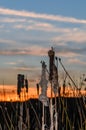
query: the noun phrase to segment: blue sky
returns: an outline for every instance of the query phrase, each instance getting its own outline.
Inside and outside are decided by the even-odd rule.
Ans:
[[[4,1],[0,1],[0,83],[1,85],[4,79],[7,85],[8,84],[16,84],[16,77],[18,73],[23,73],[28,76],[29,79],[38,79],[40,75],[41,71],[41,66],[40,62],[41,60],[45,60],[48,66],[48,62],[47,51],[53,46],[56,53],[56,56],[61,57],[62,60],[66,68],[69,70],[85,73],[86,73],[86,14],[85,16],[86,8],[86,1],[84,0],[83,1],[79,0],[74,1],[70,0],[53,0],[55,1],[47,0],[48,1],[43,0],[43,1],[39,0],[33,1],[35,0],[2,0]]]

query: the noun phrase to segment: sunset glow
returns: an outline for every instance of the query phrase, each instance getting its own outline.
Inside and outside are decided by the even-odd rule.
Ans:
[[[6,86],[0,85],[0,101],[23,101],[31,99],[38,99],[39,95],[37,93],[37,91],[36,87],[29,87],[28,92],[27,94],[25,88],[23,89],[22,90],[20,98],[19,97],[17,94],[17,87],[15,86],[10,86],[4,85]],[[65,91],[65,95],[63,95],[63,90],[61,87],[61,96],[68,97],[77,97],[82,96],[80,95],[86,96],[86,91],[85,90],[81,90],[80,92],[76,90],[74,91],[67,87]],[[50,87],[48,87],[47,94],[48,97],[51,97],[51,91]],[[52,95],[53,98],[55,96],[53,92]],[[39,94],[41,93],[41,88],[39,91]]]

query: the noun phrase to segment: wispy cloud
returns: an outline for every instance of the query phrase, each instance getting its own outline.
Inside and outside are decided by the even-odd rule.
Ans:
[[[74,59],[69,59],[68,62],[71,63],[76,64],[85,65],[86,67],[86,62],[84,61],[82,61],[76,58],[72,58]]]
[[[68,58],[80,56],[81,55],[73,52],[67,52],[69,51],[65,52],[60,52],[56,53],[59,57],[63,57]]]
[[[76,30],[72,29],[70,29],[69,33],[64,33],[58,36],[55,37],[54,36],[52,40],[56,42],[67,42],[65,43],[70,42],[72,41],[73,42],[82,43],[86,42],[86,37],[85,33],[86,35],[86,30],[80,29],[77,28]]]
[[[24,66],[20,66],[18,67],[14,67],[14,70],[18,70],[25,71],[34,72],[40,70],[40,68],[36,67],[24,67],[26,66],[22,67]]]
[[[7,16],[2,18],[1,16],[0,21],[1,23],[5,23],[4,24],[3,26],[2,24],[0,28],[6,28],[4,30],[6,31],[8,29],[6,29],[8,25],[6,24],[9,24],[9,30],[14,29],[22,29],[28,31],[32,30],[36,30],[48,32],[53,32],[66,33],[70,32],[71,29],[69,28],[60,28],[56,26],[52,23],[46,22],[42,22],[41,20],[41,22],[38,20],[31,20],[26,18],[22,18],[14,17],[13,16],[11,17],[9,16],[8,18]]]
[[[20,10],[14,10],[6,8],[0,8],[0,14],[9,15],[19,16],[24,17],[28,17],[42,19],[50,20],[55,21],[66,22],[73,23],[86,24],[86,20],[82,19],[79,19],[71,17],[65,17],[60,15],[56,15],[42,14],[37,13],[33,12],[23,11],[25,10],[18,11]]]
[[[5,64],[12,65],[16,65],[18,63],[14,62],[8,62]]]
[[[49,23],[49,21],[45,22],[41,21],[41,19],[46,20],[50,20],[60,22],[58,21],[62,22],[77,23],[77,24],[80,23],[86,24],[86,20],[79,19],[68,17],[61,16],[57,15],[41,14],[36,13],[32,12],[15,10],[4,8],[0,8],[0,14],[4,15],[5,16],[7,17],[2,17],[0,20],[0,22],[7,23],[13,23],[12,24],[12,25],[10,24],[10,31],[11,29],[11,28],[18,29],[23,29],[27,31],[33,30],[44,31],[53,33],[54,32],[59,33],[63,33],[63,35],[61,35],[56,37],[55,36],[53,40],[55,40],[59,41],[64,40],[65,42],[68,41],[75,41],[77,42],[86,41],[86,39],[85,35],[86,31],[82,28],[78,28],[74,27],[75,28],[65,27],[59,27],[53,23]],[[32,18],[36,18],[36,20],[34,19],[30,19]],[[18,16],[23,16],[21,17],[16,17]],[[64,34],[65,32],[67,34]],[[2,29],[2,26],[1,27]]]
[[[40,22],[34,21],[35,22],[29,25],[27,25],[23,24],[25,25],[21,24],[17,24],[13,26],[13,28],[18,29],[23,29],[28,31],[31,30],[38,30],[48,32],[54,33],[53,32],[65,33],[69,33],[72,29],[68,28],[61,28],[57,27],[52,24]]]
[[[26,55],[41,56],[46,56],[49,49],[49,48],[44,47],[40,46],[37,46],[33,45],[33,46],[25,48],[17,49],[11,49],[7,50],[9,49],[4,50],[0,50],[0,55]],[[53,49],[55,49],[56,55],[63,57],[68,57],[66,58],[80,56],[84,54],[85,54],[86,50],[86,48],[73,48],[65,46],[61,47],[63,46],[57,46]]]
[[[78,28],[78,27],[73,26],[73,27],[69,26],[65,27],[58,27],[58,24],[55,22],[62,22],[73,23],[82,24],[86,24],[86,20],[73,18],[71,17],[66,17],[58,15],[42,14],[40,14],[38,13],[20,10],[16,10],[4,8],[0,8],[0,14],[4,15],[3,16],[0,20],[1,24],[3,21],[4,25],[1,25],[1,29],[6,23],[10,23],[9,26],[10,30],[12,29],[10,28],[15,29],[11,31],[13,34],[14,36],[14,33],[16,38],[17,39],[13,40],[14,37],[7,39],[0,39],[0,43],[4,43],[7,44],[12,45],[12,46],[11,50],[9,47],[8,50],[5,46],[5,44],[1,50],[0,48],[0,55],[29,55],[42,56],[47,55],[49,48],[45,47],[44,47],[41,45],[45,37],[45,41],[50,41],[50,44],[48,45],[55,45],[56,48],[55,49],[58,56],[66,57],[67,58],[72,57],[70,58],[75,57],[85,54],[86,52],[85,41],[86,43],[86,35],[85,37],[86,32],[85,28],[82,26]],[[26,35],[27,32],[23,32],[25,33],[23,36],[22,32],[23,31],[19,30],[18,31],[21,31],[21,34],[16,33],[13,31],[17,30],[17,29],[23,29],[29,32],[31,31],[29,30],[35,30],[39,33],[38,31],[42,31],[49,32],[49,34],[51,37],[46,38],[45,33],[42,37],[42,35],[36,37],[37,40],[41,39],[40,45],[40,47],[38,43],[35,44],[35,46],[30,44],[33,42],[28,42],[30,39],[35,41],[36,43],[35,36],[26,39],[25,35]],[[84,44],[84,47],[76,47],[72,48],[67,45],[71,43],[79,43],[79,45]],[[27,40],[26,46],[24,43],[23,39]],[[24,37],[23,38],[21,37],[18,38],[20,35]],[[14,63],[10,63],[11,65]],[[14,46],[15,44],[15,48]],[[9,35],[10,37],[10,34]]]
[[[46,55],[48,50],[48,48],[44,48],[40,46],[33,46],[31,47],[18,49],[13,49],[7,50],[9,49],[4,50],[0,50],[0,55],[35,55],[39,56],[42,55],[40,56],[45,55]]]
[[[0,22],[7,23],[11,23],[20,22],[18,23],[22,22],[25,22],[26,20],[27,19],[23,19],[19,18],[21,19],[17,18],[13,18],[5,17],[6,18],[2,18],[1,17]]]
[[[29,30],[38,30],[49,31],[53,29],[55,27],[53,25],[48,23],[35,21],[33,23],[33,21],[29,23],[29,24],[28,26],[28,22],[27,20],[27,24],[17,24],[13,26],[14,28],[19,29],[24,29],[28,31]]]
[[[74,57],[81,56],[86,53],[86,48],[73,48],[66,46],[61,47],[63,46],[56,46],[55,49],[55,53],[56,51],[57,55],[64,57],[71,58],[69,57]]]
[[[0,39],[0,43],[11,44],[16,44],[16,41],[12,40],[4,39]]]

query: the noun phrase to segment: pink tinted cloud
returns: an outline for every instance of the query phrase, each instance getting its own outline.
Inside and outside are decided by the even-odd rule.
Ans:
[[[79,19],[71,17],[65,17],[60,15],[56,15],[42,14],[33,12],[23,11],[25,10],[22,11],[14,10],[6,8],[0,8],[0,14],[9,15],[19,16],[24,17],[28,17],[35,18],[44,19],[56,21],[67,22],[71,23],[75,23],[86,24],[86,20],[82,19]]]
[[[33,46],[31,47],[23,48],[19,49],[7,50],[0,50],[0,55],[34,55],[39,56],[46,55],[48,51],[48,48],[44,48],[39,46]]]

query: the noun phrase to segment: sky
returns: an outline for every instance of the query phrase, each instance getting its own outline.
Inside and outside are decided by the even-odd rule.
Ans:
[[[48,0],[1,0],[0,3],[0,84],[16,84],[17,82],[17,74],[19,73],[24,74],[31,80],[38,80],[41,74],[41,66],[40,61],[43,60],[46,62],[48,68],[48,66],[49,58],[47,53],[49,49],[53,46],[56,56],[61,58],[62,61],[67,70],[70,70],[76,74],[76,72],[86,73],[86,13],[86,0],[81,1],[81,0]]]

